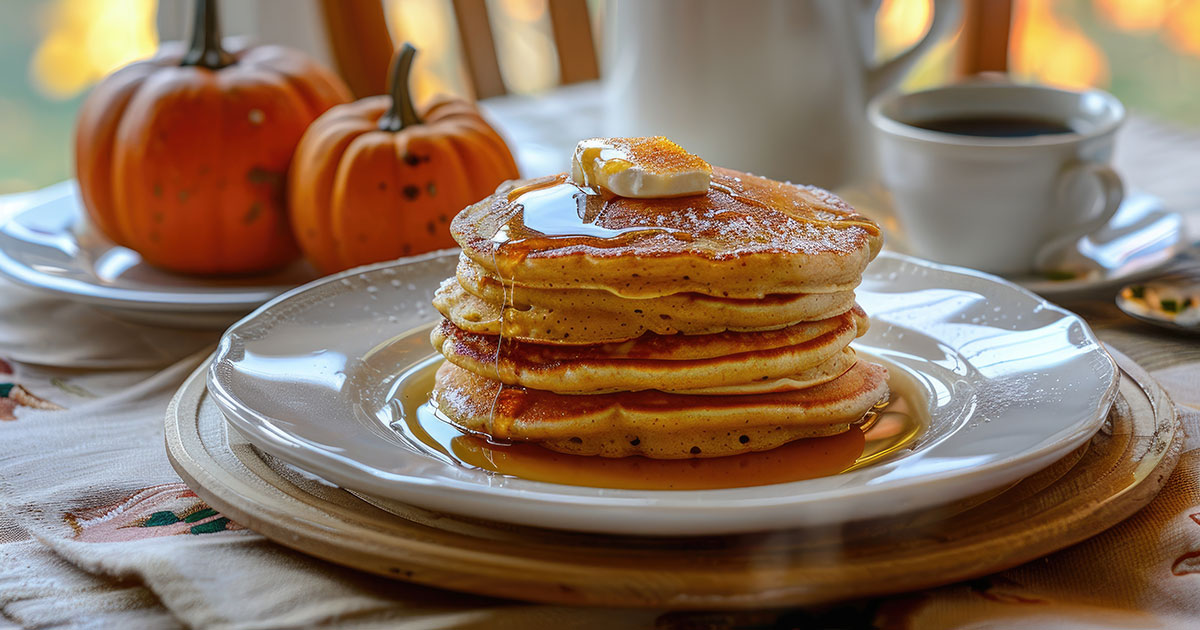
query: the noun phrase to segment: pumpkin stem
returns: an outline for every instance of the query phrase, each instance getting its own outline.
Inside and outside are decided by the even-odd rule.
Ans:
[[[395,132],[410,126],[421,124],[421,120],[418,116],[413,104],[409,87],[409,78],[413,60],[417,51],[412,45],[406,42],[394,57],[391,65],[388,89],[392,102],[385,114],[380,118],[378,126],[381,130]]]
[[[188,49],[181,61],[181,66],[197,66],[216,70],[234,63],[234,57],[220,47],[220,34],[217,5],[217,0],[195,0],[191,39]]]

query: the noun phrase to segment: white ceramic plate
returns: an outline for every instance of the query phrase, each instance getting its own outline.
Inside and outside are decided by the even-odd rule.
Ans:
[[[1165,208],[1160,198],[1134,190],[1129,192],[1109,224],[1094,234],[1082,239],[1076,244],[1077,252],[1069,254],[1077,263],[1092,268],[1089,272],[1071,276],[1055,277],[1034,274],[1012,277],[1007,279],[1046,297],[1061,298],[1115,288],[1153,273],[1188,248],[1190,243],[1182,216]],[[901,253],[913,253],[907,245],[902,226],[895,217],[889,197],[885,191],[854,188],[838,192],[849,203],[884,224],[887,230],[887,249]]]
[[[401,438],[387,426],[387,393],[398,375],[433,354],[427,340],[410,334],[382,364],[374,350],[438,317],[428,302],[440,280],[454,274],[456,252],[444,252],[359,269],[322,279],[278,297],[232,327],[223,338],[209,373],[209,388],[231,424],[262,450],[349,489],[441,511],[527,525],[607,533],[658,535],[710,534],[827,525],[929,507],[1001,487],[1043,468],[1085,442],[1100,426],[1117,390],[1117,366],[1080,318],[996,277],[885,252],[870,266],[857,295],[872,318],[871,330],[855,346],[915,380],[927,396],[932,424],[912,449],[870,467],[831,477],[749,488],[695,491],[645,491],[584,488],[505,477],[454,465]]]
[[[275,274],[232,278],[208,278],[171,274],[146,265],[134,251],[113,244],[84,221],[77,188],[73,182],[65,182],[39,192],[31,206],[15,214],[0,226],[0,274],[31,288],[104,307],[127,317],[155,323],[191,326],[225,326],[276,295],[314,278],[317,274],[306,263],[298,263]]]

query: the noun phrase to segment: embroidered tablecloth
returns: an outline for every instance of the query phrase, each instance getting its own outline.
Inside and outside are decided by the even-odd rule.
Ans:
[[[1103,340],[1140,363],[1162,382],[1179,406],[1189,435],[1179,465],[1160,496],[1147,508],[1108,532],[1051,556],[993,576],[906,595],[805,610],[717,613],[584,609],[526,604],[451,593],[370,576],[313,559],[276,545],[214,511],[183,484],[168,464],[163,445],[163,412],[179,383],[211,352],[217,333],[165,329],[126,322],[94,308],[0,282],[0,627],[198,627],[257,628],[331,625],[342,627],[457,628],[968,628],[1188,627],[1200,621],[1200,342],[1167,335],[1126,319],[1111,304],[1111,291],[1064,303],[1089,319]],[[1200,135],[1134,117],[1119,138],[1118,166],[1133,185],[1161,196],[1172,207],[1187,212],[1193,235],[1200,232]],[[487,106],[516,147],[527,176],[562,168],[574,139],[600,133],[598,117],[579,114],[596,102],[594,86],[561,90],[554,97],[499,99]],[[0,199],[0,218],[27,207],[36,197],[18,195]]]

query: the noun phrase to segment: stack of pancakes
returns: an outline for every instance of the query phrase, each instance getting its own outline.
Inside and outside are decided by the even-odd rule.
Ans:
[[[504,184],[494,195],[464,210],[451,222],[451,233],[463,249],[456,272],[437,292],[433,303],[445,318],[433,331],[432,343],[448,359],[438,371],[432,400],[442,417],[462,430],[500,442],[535,442],[559,452],[612,457],[639,455],[655,458],[715,457],[768,449],[796,439],[845,432],[888,394],[886,368],[858,359],[848,344],[867,329],[868,317],[855,303],[853,290],[882,243],[878,226],[828,192],[717,168],[705,193],[667,198],[626,198],[576,185],[568,175]]]

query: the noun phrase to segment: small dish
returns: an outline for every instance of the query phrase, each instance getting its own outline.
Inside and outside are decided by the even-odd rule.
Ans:
[[[1014,276],[1007,279],[1046,297],[1060,298],[1107,289],[1113,289],[1154,272],[1188,248],[1189,242],[1183,218],[1179,213],[1166,209],[1158,197],[1139,191],[1129,191],[1113,219],[1104,229],[1078,241],[1077,252],[1069,252],[1067,258],[1086,263],[1090,270],[1083,272],[1062,272]],[[889,195],[881,189],[854,188],[838,192],[844,199],[886,227],[886,248],[900,253],[915,254],[908,245],[903,230],[892,210]]]
[[[1149,324],[1183,334],[1200,335],[1200,283],[1194,275],[1174,274],[1155,278],[1146,282],[1125,286],[1118,292],[1115,301],[1119,309],[1129,316]]]
[[[1116,392],[1118,374],[1115,364],[1080,317],[993,276],[885,252],[867,269],[858,299],[873,319],[870,331],[855,344],[859,351],[886,362],[897,376],[914,382],[927,400],[930,425],[911,448],[879,463],[847,473],[803,481],[734,489],[673,491],[623,490],[563,485],[502,476],[453,464],[407,441],[388,426],[395,379],[432,355],[427,339],[410,333],[439,317],[428,301],[439,282],[453,273],[458,254],[452,250],[353,270],[310,283],[273,300],[225,332],[209,372],[208,388],[233,427],[262,450],[353,491],[449,513],[541,527],[614,534],[657,535],[704,535],[839,524],[938,505],[1003,487],[1049,465],[1088,440],[1101,425]]]
[[[114,244],[86,223],[75,182],[65,182],[39,192],[32,206],[14,214],[0,226],[0,275],[37,290],[102,307],[126,318],[151,323],[189,327],[222,328],[274,296],[316,277],[315,271],[306,263],[297,263],[273,274],[230,278],[192,277],[168,273],[143,263],[137,253]]]

